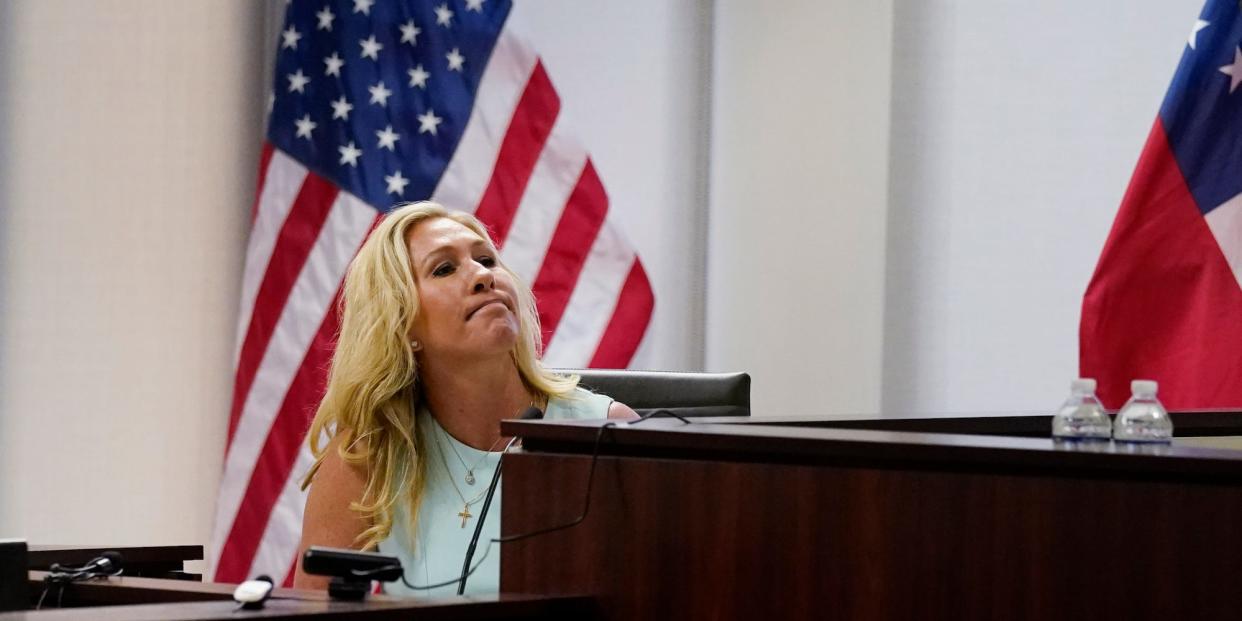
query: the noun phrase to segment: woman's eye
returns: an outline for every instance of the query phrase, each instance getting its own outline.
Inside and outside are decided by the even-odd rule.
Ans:
[[[432,275],[436,277],[440,277],[450,275],[453,271],[453,265],[450,263],[444,263],[439,266],[433,271]]]
[[[483,256],[479,258],[478,257],[477,262],[486,267],[493,267],[496,265],[496,261],[494,257],[488,256]]]

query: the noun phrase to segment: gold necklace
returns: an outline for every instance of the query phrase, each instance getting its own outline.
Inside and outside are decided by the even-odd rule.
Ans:
[[[473,486],[477,481],[474,472],[486,459],[488,454],[493,452],[503,437],[503,436],[497,438],[497,439],[473,465],[468,465],[452,441],[448,443],[455,456],[461,464],[466,472],[464,479],[467,485]],[[532,399],[529,407],[535,407],[536,399]],[[445,433],[442,426],[438,425],[441,431]]]
[[[473,515],[470,511],[470,506],[482,500],[486,494],[487,490],[482,491],[472,499],[468,500],[457,485],[446,458],[442,449],[442,443],[438,438],[437,443],[437,451],[440,455],[441,461],[445,469],[445,472],[454,490],[463,503],[463,510],[456,514],[462,518],[461,528],[465,528],[467,522]],[[448,434],[440,427],[440,432],[444,435]],[[436,425],[439,428],[438,422]]]
[[[467,467],[464,461],[450,439],[437,437],[437,450],[446,473],[454,490],[463,503],[463,510],[456,515],[462,518],[461,528],[465,528],[467,522],[473,515],[470,511],[470,506],[480,501],[487,494],[487,490],[482,491],[472,499],[468,500],[457,485],[442,448],[445,439],[452,450],[467,471],[465,479],[468,484],[473,485],[474,481],[473,470],[481,464],[504,436],[495,441],[473,468]],[[448,434],[438,422],[433,421],[441,436],[448,436]],[[531,407],[535,407],[535,400],[531,400]]]
[[[502,438],[498,437],[496,441],[475,462],[473,466],[467,464],[458,451],[452,441],[448,442],[450,448],[458,460],[466,471],[464,479],[468,485],[473,486],[476,482],[474,472],[486,459],[499,443]],[[441,426],[440,428],[441,432],[447,435]]]

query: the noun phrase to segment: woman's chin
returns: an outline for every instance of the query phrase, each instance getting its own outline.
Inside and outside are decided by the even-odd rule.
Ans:
[[[497,321],[488,326],[479,336],[478,342],[480,351],[490,353],[507,353],[515,347],[518,339],[518,332],[515,326],[509,325],[505,322]]]

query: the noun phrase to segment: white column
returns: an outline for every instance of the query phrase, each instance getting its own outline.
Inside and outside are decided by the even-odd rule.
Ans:
[[[0,7],[0,207],[3,211],[0,320],[0,533],[37,543],[144,544],[205,543],[208,536],[228,417],[238,284],[254,187],[264,102],[260,61],[265,43],[262,5],[245,0],[174,2],[122,0],[101,3],[66,0],[20,0]]]
[[[804,0],[776,3],[718,0],[715,16],[707,323],[707,368],[715,370],[748,370],[753,376],[752,408],[756,415],[816,414],[876,411],[880,398],[892,12],[891,1]]]

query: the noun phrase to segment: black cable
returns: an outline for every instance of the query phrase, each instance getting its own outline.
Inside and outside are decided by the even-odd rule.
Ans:
[[[487,517],[491,503],[500,480],[504,458],[517,440],[516,436],[510,440],[502,451],[492,477],[475,527],[467,548],[459,578],[457,594],[462,596],[471,571],[470,564]],[[534,409],[541,415],[541,411]]]
[[[488,540],[483,553],[474,565],[465,575],[445,581],[428,585],[413,585],[408,582],[403,573],[401,579],[402,583],[408,588],[412,590],[429,590],[443,587],[462,582],[464,578],[468,578],[479,569],[486,559],[493,544],[497,539],[493,538]]]
[[[591,461],[588,473],[585,496],[582,513],[575,519],[567,523],[518,534],[500,537],[492,540],[501,543],[508,543],[573,527],[585,520],[589,512],[594,475],[599,455],[600,444],[605,430],[611,428],[616,427],[617,423],[613,422],[607,422],[599,427],[595,438]],[[640,419],[637,423],[646,419]]]
[[[591,462],[588,475],[582,513],[572,521],[558,525],[518,534],[500,537],[492,540],[503,544],[521,540],[573,527],[584,521],[589,514],[590,504],[593,488],[593,481],[600,450],[600,446],[604,430],[617,427],[617,422],[608,422],[599,427],[594,443]],[[693,424],[689,420],[667,409],[658,409],[640,416],[637,420],[630,422],[627,426],[633,426],[662,415],[678,419],[686,424]]]
[[[640,416],[638,420],[635,421],[629,424],[634,425],[639,424],[657,416],[662,415],[678,419],[685,424],[692,424],[692,421],[670,410],[662,408],[652,411]]]
[[[406,587],[412,590],[428,590],[448,586],[461,581],[461,577],[456,578],[438,583],[427,585],[415,585],[410,583],[406,578],[403,570],[400,580]],[[364,578],[396,569],[401,569],[401,564],[385,566],[369,570],[353,570],[350,572],[354,577]],[[468,571],[466,575],[468,577],[477,571],[487,558],[491,548],[491,545],[496,539],[489,539],[484,549],[483,553],[474,565]]]
[[[55,563],[49,566],[49,573],[44,577],[45,587],[36,605],[36,610],[41,609],[47,595],[54,584],[59,586],[57,597],[57,608],[62,607],[64,593],[67,585],[76,582],[119,576],[123,573],[123,567],[116,565],[114,570],[105,572],[98,562],[99,558],[92,560],[81,566],[68,566]]]

